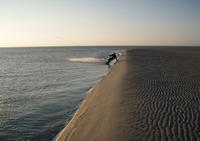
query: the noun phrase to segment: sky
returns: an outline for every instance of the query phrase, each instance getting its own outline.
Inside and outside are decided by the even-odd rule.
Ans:
[[[195,45],[200,46],[200,0],[0,0],[0,47],[44,46],[63,46],[112,45]]]

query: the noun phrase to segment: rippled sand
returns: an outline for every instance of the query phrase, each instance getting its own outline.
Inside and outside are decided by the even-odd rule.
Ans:
[[[128,136],[130,140],[163,140],[177,140],[183,141],[196,140],[200,140],[200,49],[182,49],[175,49],[135,50],[128,52],[128,59],[129,65],[127,75],[125,76],[124,83],[128,85],[123,85],[124,94],[122,102],[122,109],[125,110],[124,114],[128,115],[126,118],[128,128],[127,129]]]
[[[81,141],[148,141],[159,141],[172,140],[179,141],[200,140],[200,49],[191,48],[189,49],[174,48],[174,49],[164,48],[166,49],[137,49],[128,51],[126,57],[121,57],[120,62],[116,64],[106,78],[100,82],[86,99],[73,119],[59,136],[58,140]]]

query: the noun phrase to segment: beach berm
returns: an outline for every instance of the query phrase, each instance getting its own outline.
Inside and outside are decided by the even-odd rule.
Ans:
[[[130,50],[120,57],[119,62],[114,65],[109,73],[102,81],[98,83],[88,96],[85,99],[71,121],[68,124],[60,133],[57,137],[56,141],[137,141],[139,140],[144,141],[148,140],[152,141],[179,140],[198,140],[200,137],[200,108],[199,104],[200,98],[200,49],[196,48],[181,49],[179,48],[161,48],[159,49],[138,49]]]

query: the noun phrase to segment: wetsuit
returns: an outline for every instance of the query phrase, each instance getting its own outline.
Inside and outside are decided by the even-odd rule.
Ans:
[[[109,55],[109,58],[106,63],[107,64],[109,65],[112,60],[116,59],[116,61],[118,61],[117,56],[114,52],[113,54]]]

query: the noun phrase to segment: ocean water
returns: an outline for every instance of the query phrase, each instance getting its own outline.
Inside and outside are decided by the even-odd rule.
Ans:
[[[64,47],[56,47],[52,48],[1,48],[0,51],[0,141],[24,141],[22,140],[31,141],[48,141],[52,140],[71,118],[81,102],[87,94],[89,89],[108,72],[108,67],[104,64],[106,56],[110,53],[114,52],[119,52],[125,49],[125,47]]]

